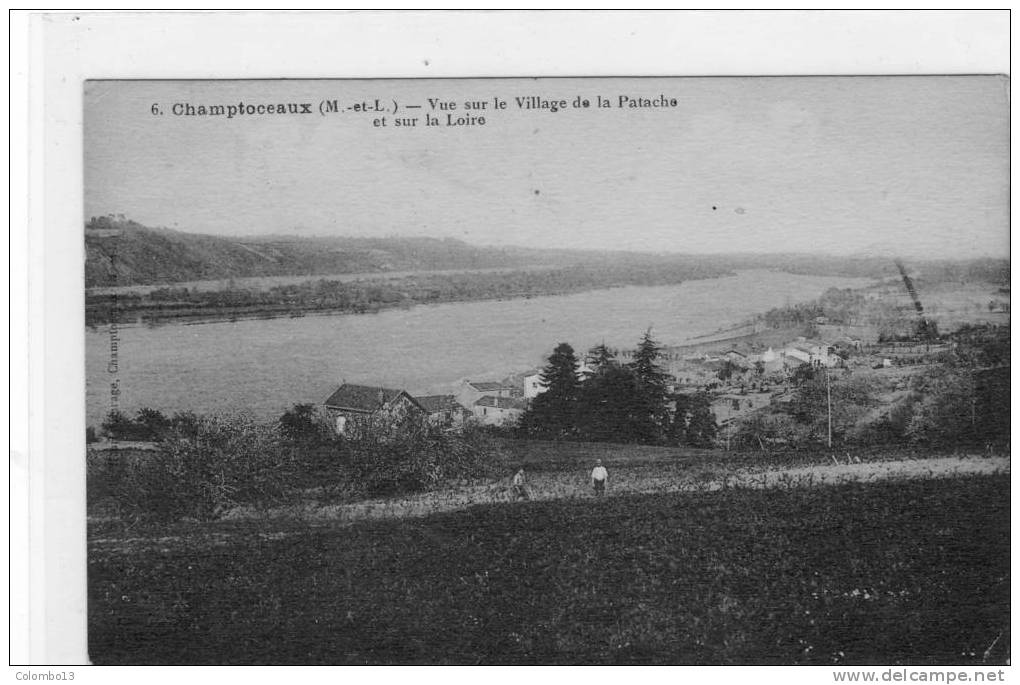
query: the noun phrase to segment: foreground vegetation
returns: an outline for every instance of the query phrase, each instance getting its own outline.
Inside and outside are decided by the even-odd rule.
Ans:
[[[141,432],[153,424],[163,425],[154,450],[90,450],[87,456],[87,502],[90,513],[136,523],[167,523],[183,519],[216,520],[240,506],[259,510],[306,503],[312,493],[318,501],[336,501],[428,491],[455,479],[496,477],[508,468],[498,442],[488,433],[473,426],[455,434],[418,419],[393,428],[384,418],[361,425],[339,437],[309,405],[298,405],[275,423],[261,423],[246,415],[220,416],[176,415],[170,419],[153,420],[153,410],[141,410],[137,420],[117,423]]]
[[[180,543],[154,539],[154,547],[92,545],[88,569],[90,658],[98,664],[357,663],[969,664],[1009,662],[1009,477],[1003,475],[772,490],[749,490],[491,505],[417,519],[317,528],[298,526],[276,535],[262,528],[239,529],[221,545],[203,545],[187,534]],[[195,533],[209,529],[195,522]]]

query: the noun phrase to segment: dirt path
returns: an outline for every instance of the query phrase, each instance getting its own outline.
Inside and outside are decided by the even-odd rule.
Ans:
[[[847,463],[757,470],[745,470],[703,478],[677,478],[668,474],[631,476],[621,468],[616,478],[610,476],[609,495],[712,491],[734,487],[757,488],[792,487],[911,478],[946,478],[958,475],[1008,473],[1010,466],[1008,457],[965,456],[884,462]],[[299,512],[308,519],[350,522],[367,519],[416,517],[463,508],[478,504],[513,501],[513,497],[505,480],[486,485],[452,488],[398,499],[374,500],[342,505],[310,505]],[[556,473],[533,476],[530,481],[531,499],[539,500],[591,498],[592,494],[585,474]],[[230,518],[250,516],[252,512],[237,510]],[[293,509],[283,513],[293,515]]]
[[[623,468],[611,472],[607,497],[625,494],[651,494],[716,491],[726,488],[785,488],[913,478],[950,478],[962,475],[1010,473],[1009,457],[964,456],[880,462],[838,463],[785,468],[745,469],[729,473],[703,473],[680,477],[664,473],[644,473],[636,475]],[[224,518],[224,522],[265,522],[267,531],[260,536],[269,540],[285,537],[291,533],[272,530],[274,521],[303,521],[312,526],[346,524],[364,520],[420,517],[482,504],[514,501],[505,479],[486,485],[452,488],[398,499],[366,501],[339,505],[322,505],[315,503],[257,513],[248,509],[237,509]],[[165,552],[183,545],[197,546],[226,544],[235,536],[229,532],[211,530],[199,536],[127,537],[91,539],[88,544],[94,549],[113,553],[144,548]],[[559,472],[532,476],[530,483],[531,500],[588,499],[592,496],[585,474]]]

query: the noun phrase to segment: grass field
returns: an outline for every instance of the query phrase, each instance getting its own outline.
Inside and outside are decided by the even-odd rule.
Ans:
[[[315,664],[491,663],[830,664],[1000,664],[1009,662],[1009,478],[1008,474],[771,489],[745,489],[481,505],[425,517],[326,525],[226,522],[218,545],[201,542],[208,525],[180,524],[177,543],[153,536],[117,545],[91,544],[89,567],[90,658],[98,664],[232,663]]]

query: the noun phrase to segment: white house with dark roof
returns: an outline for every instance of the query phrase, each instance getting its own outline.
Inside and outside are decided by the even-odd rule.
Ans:
[[[404,390],[344,383],[325,400],[324,406],[332,419],[335,430],[340,434],[344,434],[349,428],[352,421],[367,420],[377,417],[388,417],[392,425],[396,425],[410,417],[427,414],[422,406]]]
[[[827,344],[821,344],[809,342],[797,342],[786,346],[783,351],[787,359],[795,359],[816,366],[834,367],[841,363],[840,358],[836,355],[833,347]]]

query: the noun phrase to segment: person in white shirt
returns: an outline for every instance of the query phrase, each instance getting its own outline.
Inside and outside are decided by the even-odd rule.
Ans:
[[[605,491],[606,484],[608,480],[608,473],[606,469],[602,464],[601,460],[598,459],[591,473],[591,480],[594,490],[596,496],[602,496]]]

